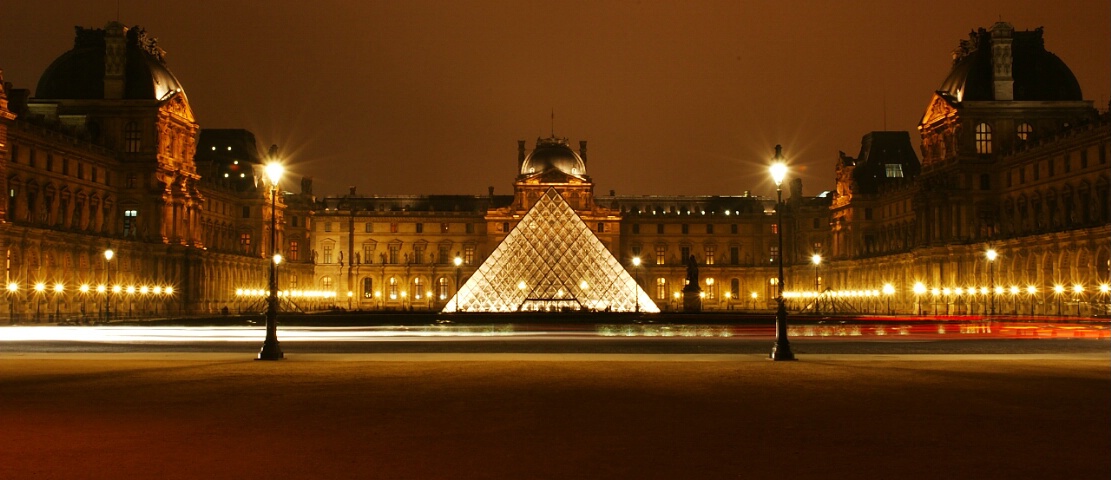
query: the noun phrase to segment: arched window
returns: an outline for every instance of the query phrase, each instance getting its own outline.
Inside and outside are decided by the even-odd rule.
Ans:
[[[740,299],[739,283],[739,279],[733,278],[730,282],[730,287],[731,297],[735,299]]]
[[[369,299],[373,298],[373,281],[371,277],[366,277],[362,279],[362,298]]]
[[[412,286],[412,295],[414,299],[419,300],[426,297],[425,286],[422,278],[418,277],[413,279]]]
[[[329,291],[333,290],[333,280],[330,276],[326,276],[321,279],[321,287],[323,291]]]
[[[137,122],[132,121],[125,124],[124,131],[124,136],[125,152],[130,153],[138,153],[141,149],[141,132]]]
[[[975,128],[975,136],[976,154],[992,154],[992,131],[990,126],[986,123],[980,123]]]
[[[1021,123],[1017,128],[1016,132],[1017,138],[1021,141],[1026,141],[1031,139],[1033,131],[1033,129],[1031,125],[1027,123]]]
[[[396,300],[398,297],[398,281],[396,277],[390,277],[388,280],[388,294],[390,300]]]
[[[667,283],[665,278],[659,277],[656,281],[656,286],[657,294],[656,296],[658,300],[667,300]]]
[[[437,282],[438,284],[438,296],[440,300],[446,300],[448,296],[449,281],[444,277],[440,277]]]

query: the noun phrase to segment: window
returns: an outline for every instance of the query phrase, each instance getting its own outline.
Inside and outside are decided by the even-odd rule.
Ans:
[[[415,225],[415,229],[416,233],[423,233],[423,223],[416,223]]]
[[[1088,151],[1083,149],[1080,153],[1080,169],[1084,169],[1088,167]]]
[[[666,261],[666,250],[667,250],[666,246],[659,245],[655,247],[656,255],[656,265],[665,265]]]
[[[365,222],[364,227],[364,233],[373,233],[374,229],[373,228],[373,223],[371,222]]]
[[[324,231],[327,232],[331,232],[332,230],[332,222],[328,221],[324,222]]]
[[[362,291],[361,291],[363,299],[369,299],[373,298],[373,279],[368,277],[362,278]]]
[[[975,138],[976,154],[991,154],[992,152],[991,126],[986,123],[981,123],[975,126]]]
[[[63,174],[68,176],[70,173],[70,159],[68,158],[63,158]]]
[[[448,233],[449,231],[449,224],[447,223],[441,223],[440,226],[440,233]]]
[[[1033,129],[1031,125],[1027,123],[1022,123],[1017,128],[1016,134],[1019,141],[1022,142],[1030,140],[1033,132]]]
[[[425,288],[424,283],[422,278],[417,277],[412,280],[412,295],[415,300],[419,300],[425,297]]]
[[[705,265],[715,265],[715,260],[716,246],[712,245],[707,245],[704,247],[705,255]]]
[[[79,162],[77,166],[77,178],[80,179],[84,179],[84,164],[83,164]]]
[[[250,207],[248,206],[243,206],[242,209],[242,218],[250,218]]]
[[[774,245],[770,247],[769,248],[769,252],[770,262],[774,262],[778,259],[779,255],[779,247]]]
[[[370,244],[364,244],[362,247],[361,264],[373,264],[373,253],[374,247]]]
[[[740,298],[739,295],[739,279],[733,278],[730,282],[730,297],[735,300]]]
[[[124,135],[125,153],[138,153],[141,149],[141,132],[137,122],[131,121],[126,124],[124,130]]]
[[[46,161],[46,171],[51,172],[53,171],[54,167],[54,156],[51,154],[47,154]]]
[[[1048,176],[1052,177],[1053,176],[1055,175],[1055,164],[1054,159],[1050,159],[1047,163]],[[1068,162],[1068,158],[1067,156],[1063,158],[1065,162]],[[1067,172],[1067,167],[1066,170]]]
[[[322,290],[334,290],[334,285],[333,280],[330,276],[326,276],[321,278],[321,284]]]
[[[715,299],[716,283],[715,279],[712,277],[706,277],[705,282],[706,286],[704,292],[706,300],[711,300]]]
[[[729,233],[734,234],[738,234],[739,230],[739,229],[737,224],[731,224],[731,229],[730,227],[731,232]]]
[[[289,244],[288,256],[290,261],[297,261],[299,256],[299,245],[297,241],[291,241]]]
[[[470,265],[474,264],[475,258],[475,245],[466,245],[464,248],[464,253],[463,260],[466,265]]]
[[[136,188],[137,178],[136,174],[132,173],[128,173],[125,178],[125,188],[131,189]]]
[[[902,178],[903,176],[902,164],[885,164],[886,176],[888,178]]]
[[[730,265],[739,265],[739,247],[735,246],[730,246]]]
[[[600,233],[604,233],[605,229],[605,224],[602,222],[598,222],[597,225],[597,232]]]
[[[451,263],[452,259],[450,255],[450,246],[445,244],[441,244],[438,248],[438,255],[437,259],[439,264],[446,264]]]
[[[446,300],[448,295],[448,287],[449,283],[446,277],[440,277],[437,282],[437,289],[438,287],[437,295],[440,300]]]
[[[390,233],[398,233],[399,229],[398,224],[396,223],[391,223],[390,226]]]
[[[139,210],[123,210],[123,237],[132,237],[136,236],[139,225]],[[251,244],[249,240],[247,244]]]
[[[413,257],[413,263],[420,264],[424,263],[424,256],[425,244],[415,244],[413,247],[414,254]]]
[[[815,229],[819,229],[820,227],[820,219],[818,218],[814,218],[812,222],[812,228]]]
[[[980,174],[980,190],[990,190],[991,186],[990,178],[990,174]]]
[[[640,232],[640,224],[638,224],[634,223],[632,226],[632,233],[635,234],[639,234]]]
[[[642,249],[640,245],[634,245],[631,247],[632,255],[635,257],[639,257],[641,253]]]
[[[465,226],[465,233],[469,234],[473,234],[474,232],[474,224],[472,223],[466,223]]]
[[[714,232],[714,225],[712,224],[706,224],[706,233],[709,234],[713,234]]]
[[[1020,184],[1024,184],[1026,180],[1025,169],[1025,167],[1022,167],[1019,171],[1019,182]]]
[[[250,233],[241,233],[239,241],[241,252],[246,253],[250,253],[251,249],[251,237]]]
[[[680,246],[680,260],[684,265],[689,258],[691,254],[691,250],[690,246]]]
[[[504,233],[510,232],[509,231],[509,223],[507,222],[502,222],[499,226],[499,232]]]
[[[396,277],[390,277],[388,280],[388,295],[390,300],[396,300],[398,297],[398,281]]]
[[[664,232],[664,225],[662,224],[657,224],[657,234],[663,234]]]
[[[662,277],[658,277],[656,280],[656,298],[659,300],[667,300],[667,284],[666,279]]]
[[[332,263],[333,251],[333,245],[329,243],[323,245],[323,263],[328,264]]]
[[[872,208],[865,208],[864,214],[865,218],[865,220],[872,220],[873,218],[873,212]]]
[[[687,224],[682,224],[681,227],[681,233],[684,234],[688,234],[689,232],[689,225]]]
[[[397,264],[400,250],[400,244],[392,244],[388,246],[388,255],[387,262],[390,264]]]
[[[98,171],[97,167],[93,166],[92,168],[91,166],[91,181],[95,183],[96,182],[98,181]],[[106,184],[108,183],[107,180],[107,175],[106,178]]]

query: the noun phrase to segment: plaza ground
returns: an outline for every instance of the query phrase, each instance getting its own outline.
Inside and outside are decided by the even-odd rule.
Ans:
[[[1007,355],[808,355],[800,362],[768,362],[765,355],[468,354],[299,354],[280,362],[258,362],[236,353],[45,354],[0,352],[0,479],[236,478],[381,478],[385,479],[530,478],[714,479],[719,478],[1104,478],[1111,474],[1111,356],[1105,353]]]

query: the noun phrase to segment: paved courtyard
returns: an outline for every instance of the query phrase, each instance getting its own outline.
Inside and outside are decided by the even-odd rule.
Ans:
[[[424,354],[295,355],[283,362],[256,362],[237,354],[0,354],[0,479],[116,479],[381,478],[385,479],[556,478],[712,479],[721,478],[1038,478],[1103,479],[1111,475],[1111,364],[1107,354],[985,355],[810,355],[798,363],[772,363],[757,355]]]

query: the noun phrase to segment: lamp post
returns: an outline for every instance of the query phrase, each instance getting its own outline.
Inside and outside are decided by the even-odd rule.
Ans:
[[[104,258],[107,260],[105,266],[107,282],[107,288],[111,289],[111,261],[115,254],[113,250],[109,248],[104,251]],[[111,321],[111,296],[106,293],[105,304],[105,322]]]
[[[640,256],[635,256],[632,260],[634,267],[634,276],[635,274],[634,285],[635,309],[635,313],[640,313],[639,302],[639,269],[641,262]]]
[[[14,312],[15,297],[19,290],[19,284],[15,282],[9,282],[7,285],[7,294],[9,310],[9,324],[15,324],[16,320]]]
[[[892,316],[893,312],[890,307],[891,299],[892,295],[895,293],[895,289],[892,284],[888,283],[883,285],[882,291],[886,298],[887,308],[887,314]]]
[[[1018,286],[1012,285],[1009,289],[1009,293],[1011,294],[1012,300],[1012,315],[1018,315],[1017,310],[1017,299],[1019,291]]]
[[[811,260],[814,266],[815,290],[815,313],[820,315],[820,304],[821,294],[820,285],[819,268],[822,261],[822,258],[820,254],[812,254]]]
[[[34,284],[34,289],[36,293],[36,304],[35,323],[41,323],[41,305],[45,290],[45,284],[41,282]]]
[[[64,285],[61,283],[55,283],[53,287],[53,300],[55,304],[55,311],[54,320],[57,321],[60,319],[60,303],[59,298],[64,292]]]
[[[988,249],[985,254],[989,268],[989,283],[990,305],[990,311],[989,315],[995,315],[995,308],[994,301],[995,295],[994,278],[993,265],[998,255],[996,250],[992,249]]]
[[[795,359],[790,347],[787,331],[787,314],[783,296],[784,287],[782,213],[783,208],[781,184],[785,177],[788,169],[783,156],[781,145],[776,145],[775,152],[769,171],[776,185],[777,197],[776,209],[777,213],[778,261],[778,281],[776,323],[776,339],[769,357],[772,361],[790,361]]]
[[[1064,287],[1061,285],[1054,285],[1054,291],[1057,301],[1057,315],[1061,317],[1062,313],[1061,296],[1064,291]]]
[[[461,277],[461,267],[463,260],[459,255],[458,251],[456,255],[453,260],[455,268],[455,283],[456,287],[455,304],[455,312],[459,313],[459,298],[461,291],[460,279]]]
[[[1074,284],[1073,288],[1074,298],[1076,300],[1077,308],[1077,317],[1081,317],[1081,300],[1082,294],[1084,290],[1083,286],[1080,284]]]
[[[284,172],[283,166],[275,161],[272,161],[265,166],[265,173],[271,183],[271,212],[270,239],[271,251],[274,255],[269,270],[269,294],[267,300],[266,323],[266,337],[263,346],[258,355],[257,360],[280,360],[284,358],[284,354],[281,349],[276,334],[276,320],[278,305],[276,268],[281,257],[277,255],[276,214],[276,198],[279,192],[279,183]],[[272,146],[270,150],[271,156],[276,152],[276,146]]]
[[[916,282],[913,287],[913,293],[914,291],[917,307],[917,313],[920,317],[922,314],[921,301],[921,297],[926,291],[925,285],[921,282]]]
[[[1028,285],[1026,290],[1030,298],[1030,315],[1034,317],[1035,311],[1035,295],[1037,292],[1037,288],[1032,285]]]

